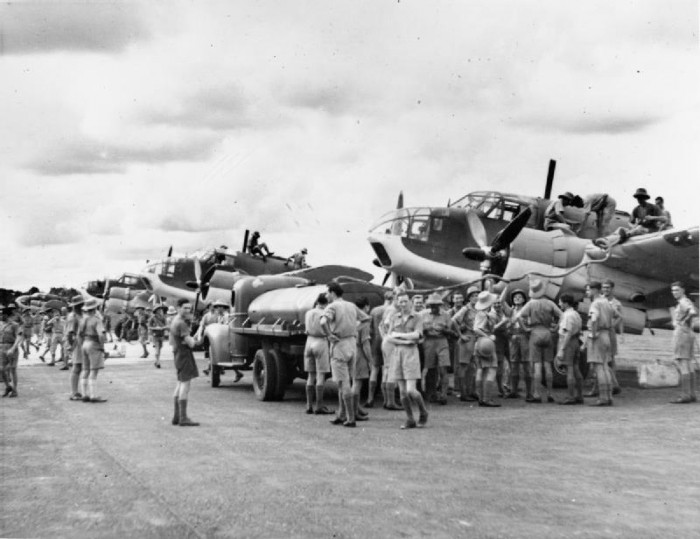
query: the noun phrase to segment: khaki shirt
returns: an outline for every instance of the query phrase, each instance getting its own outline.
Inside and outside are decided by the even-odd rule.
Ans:
[[[604,297],[600,296],[591,303],[589,311],[588,327],[590,331],[595,325],[597,331],[608,330],[613,328],[615,313],[613,308],[609,301]]]
[[[306,312],[305,317],[305,330],[308,336],[321,338],[325,337],[321,324],[321,319],[324,313],[324,309],[316,307]]]
[[[531,327],[542,326],[550,328],[555,321],[561,317],[562,311],[551,301],[545,298],[532,299],[526,303],[520,312],[520,317],[529,319],[529,324]]]
[[[322,317],[327,320],[332,333],[340,339],[356,336],[358,317],[358,308],[352,303],[346,301],[341,298],[338,298],[327,306]]]

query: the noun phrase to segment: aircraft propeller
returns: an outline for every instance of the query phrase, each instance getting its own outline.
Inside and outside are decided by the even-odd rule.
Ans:
[[[386,286],[387,282],[393,277],[393,286],[398,286],[405,282],[404,277],[394,272],[388,271],[385,275],[382,281],[382,286]],[[403,209],[404,205],[404,198],[403,191],[400,191],[397,200],[396,209]],[[372,262],[376,267],[383,268],[379,261],[376,257]],[[410,283],[410,280],[407,281]]]
[[[466,247],[462,252],[465,257],[471,260],[482,262],[482,266],[485,273],[491,268],[491,264],[493,260],[503,258],[507,249],[520,233],[527,223],[531,215],[531,208],[525,208],[500,231],[496,234],[490,246],[488,243],[486,232],[483,224],[476,211],[470,209],[467,213],[467,220],[472,235],[478,246],[479,247]]]

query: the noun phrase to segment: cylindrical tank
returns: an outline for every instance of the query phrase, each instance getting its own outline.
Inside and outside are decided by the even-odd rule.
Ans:
[[[280,319],[291,324],[304,324],[305,313],[310,310],[319,294],[326,291],[327,287],[324,284],[297,288],[286,288],[269,291],[255,298],[248,307],[248,315],[252,323],[257,323],[261,322],[272,323]]]
[[[233,310],[232,314],[234,327],[241,326],[248,317],[248,307],[255,298],[271,290],[293,287],[300,285],[308,284],[308,280],[302,278],[277,275],[263,275],[256,277],[244,277],[233,284]],[[233,333],[230,345],[230,355],[235,358],[246,358],[249,354],[252,339],[244,335]]]
[[[299,285],[304,285],[310,282],[304,278],[279,275],[262,275],[255,277],[247,277],[239,280],[233,285],[234,295],[234,309],[233,316],[237,318],[242,316],[247,317],[249,304],[256,298],[266,292],[277,289],[295,287]]]

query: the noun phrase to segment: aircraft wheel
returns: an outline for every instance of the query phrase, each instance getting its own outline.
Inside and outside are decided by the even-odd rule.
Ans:
[[[265,354],[264,350],[260,349],[256,351],[253,362],[253,370],[252,374],[253,382],[253,389],[258,400],[265,401],[275,400],[277,389],[277,365],[272,353]]]
[[[209,355],[211,363],[210,368],[210,379],[211,387],[219,387],[220,383],[220,371],[218,366],[214,362],[214,351],[212,346],[210,344],[209,349]]]

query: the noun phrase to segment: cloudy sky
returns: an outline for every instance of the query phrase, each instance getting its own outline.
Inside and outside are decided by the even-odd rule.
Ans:
[[[245,228],[258,229],[274,251],[286,255],[306,245],[310,264],[346,263],[374,272],[366,231],[380,215],[394,207],[401,189],[408,205],[441,205],[473,190],[494,189],[541,196],[550,157],[558,160],[554,192],[610,192],[622,209],[632,210],[636,187],[664,196],[677,226],[698,224],[697,199],[699,125],[698,5],[697,0],[590,2],[533,1],[299,0],[223,1],[215,2],[13,2],[0,5],[0,287],[25,290],[31,286],[77,286],[89,279],[141,270],[146,260],[163,257],[171,244],[177,254],[221,244],[239,248]]]

